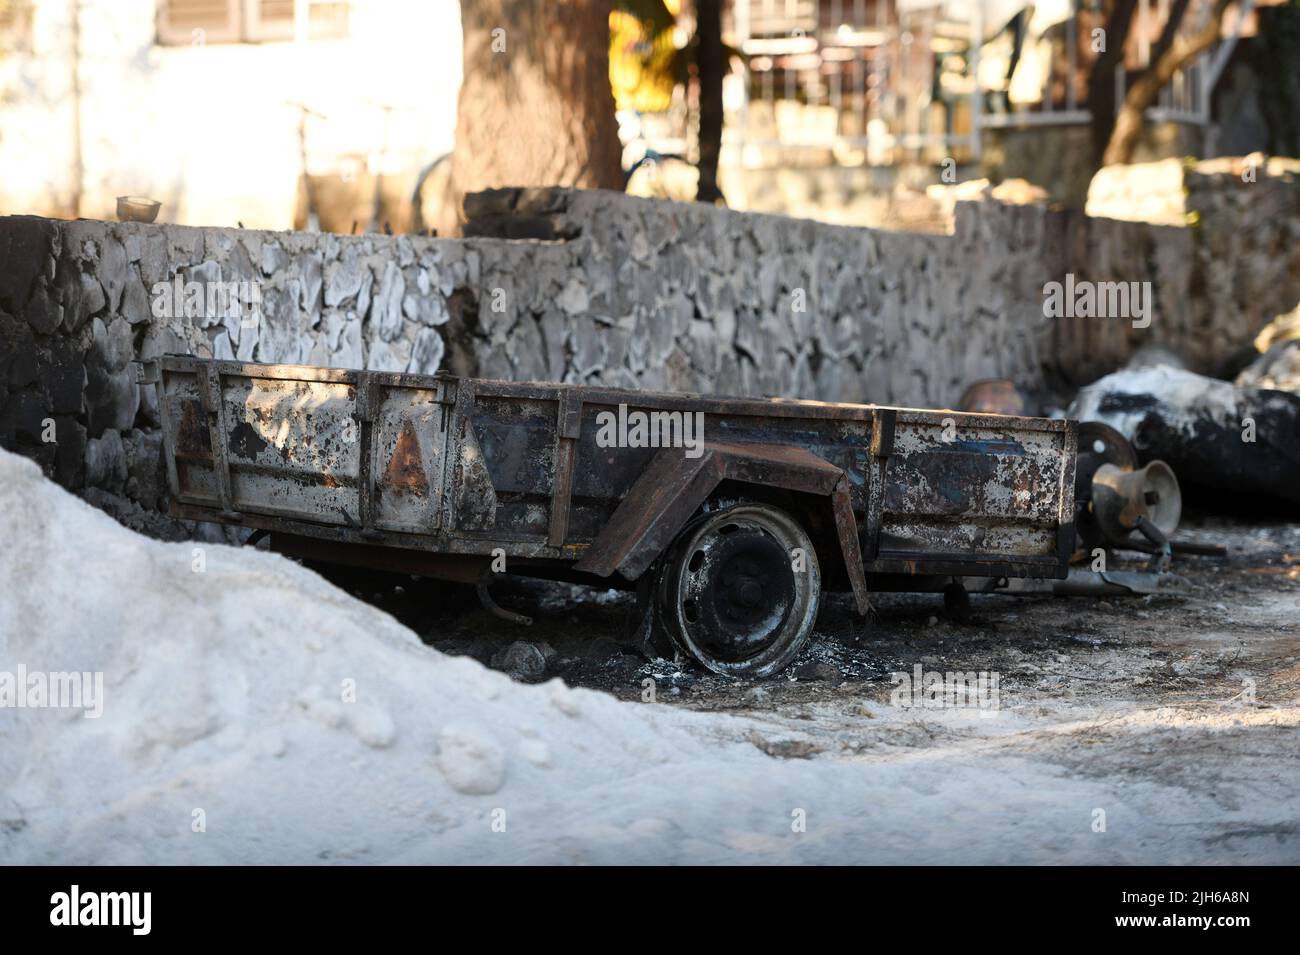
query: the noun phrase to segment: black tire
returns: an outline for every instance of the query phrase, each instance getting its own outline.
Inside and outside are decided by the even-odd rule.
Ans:
[[[820,601],[821,577],[814,546],[803,527],[787,512],[766,504],[743,503],[705,515],[687,527],[670,548],[657,582],[656,609],[676,647],[709,670],[720,674],[747,678],[766,677],[781,671],[794,660],[813,629]]]

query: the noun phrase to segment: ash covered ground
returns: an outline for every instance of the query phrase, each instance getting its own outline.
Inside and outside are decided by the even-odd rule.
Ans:
[[[741,681],[718,676],[687,660],[648,660],[633,648],[627,633],[635,602],[629,593],[510,578],[493,589],[503,605],[534,617],[533,626],[512,626],[481,609],[471,588],[339,569],[325,573],[353,594],[394,615],[434,648],[452,655],[468,655],[527,680],[560,677],[570,685],[602,690],[624,699],[642,699],[648,677],[654,680],[658,700],[696,709],[779,712],[783,707],[848,699],[888,703],[895,672],[910,672],[917,663],[928,669],[999,672],[1003,706],[1058,701],[1064,704],[1127,697],[1136,701],[1237,700],[1251,678],[1258,708],[1300,699],[1300,526],[1204,517],[1186,520],[1178,539],[1227,545],[1228,558],[1176,555],[1163,593],[1137,597],[1062,597],[971,593],[971,612],[963,621],[949,618],[940,594],[875,593],[873,619],[858,618],[847,595],[825,595],[813,637],[789,671],[765,681]],[[546,664],[537,674],[505,653],[516,640],[534,645]],[[1141,560],[1124,563],[1125,569],[1141,570]]]

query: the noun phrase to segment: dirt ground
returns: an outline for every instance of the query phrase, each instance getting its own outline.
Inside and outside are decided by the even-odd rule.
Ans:
[[[647,660],[620,643],[633,603],[628,595],[530,583],[501,595],[502,604],[535,615],[533,627],[511,626],[479,609],[471,591],[425,582],[374,577],[341,581],[357,594],[393,613],[437,649],[504,665],[502,648],[521,638],[542,649],[547,661],[542,678],[605,691],[623,699],[655,702],[737,715],[736,730],[776,759],[845,759],[885,761],[918,756],[950,763],[955,773],[987,757],[1014,757],[1049,766],[1050,772],[1123,792],[1126,787],[1175,787],[1197,807],[1196,834],[1176,833],[1178,852],[1141,851],[1171,836],[1154,817],[1142,825],[1133,860],[1300,862],[1300,526],[1205,518],[1185,521],[1178,539],[1227,544],[1228,559],[1175,555],[1167,594],[1122,598],[972,595],[971,614],[963,623],[946,619],[939,594],[877,594],[875,619],[864,625],[843,597],[825,599],[814,637],[790,671],[765,681],[746,682],[717,677],[686,661]],[[921,708],[897,699],[895,673],[912,673],[917,663],[926,671],[983,671],[998,677],[997,705],[984,713],[970,707]]]

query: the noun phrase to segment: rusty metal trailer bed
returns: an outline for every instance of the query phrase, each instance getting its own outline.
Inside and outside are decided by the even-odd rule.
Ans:
[[[579,386],[258,364],[166,356],[147,366],[144,380],[158,382],[172,514],[183,518],[246,526],[272,534],[272,546],[287,553],[478,583],[483,594],[494,570],[638,589],[644,603],[646,638],[667,633],[677,647],[716,672],[760,676],[778,672],[794,658],[812,628],[822,589],[849,591],[865,614],[871,588],[933,589],[933,581],[955,576],[1063,578],[1073,543],[1075,424],[1067,421],[805,401],[720,398]]]

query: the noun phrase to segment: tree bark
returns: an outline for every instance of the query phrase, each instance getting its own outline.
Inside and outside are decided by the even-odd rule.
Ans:
[[[714,203],[724,199],[717,179],[724,119],[723,94],[723,81],[727,67],[727,55],[722,39],[721,12],[721,0],[696,0],[697,26],[697,68],[699,85],[699,145],[697,201]]]
[[[1174,41],[1190,4],[1190,0],[1173,0],[1170,6],[1168,17],[1160,35],[1151,52],[1151,59],[1158,60],[1170,47]]]
[[[1115,122],[1115,126],[1102,158],[1102,165],[1130,163],[1143,128],[1145,111],[1155,100],[1159,92],[1180,68],[1211,46],[1219,37],[1223,16],[1232,0],[1214,0],[1214,4],[1205,27],[1190,37],[1174,40],[1129,89]]]
[[[1106,48],[1094,63],[1089,77],[1088,104],[1092,119],[1091,124],[1094,168],[1099,166],[1114,129],[1115,119],[1115,69],[1122,61],[1136,6],[1136,0],[1115,0],[1104,21],[1103,32],[1106,39]]]
[[[440,235],[458,234],[464,221],[462,203],[465,193],[497,187],[558,185],[623,190],[620,144],[609,77],[609,0],[461,0],[464,60],[451,177],[439,225]]]

